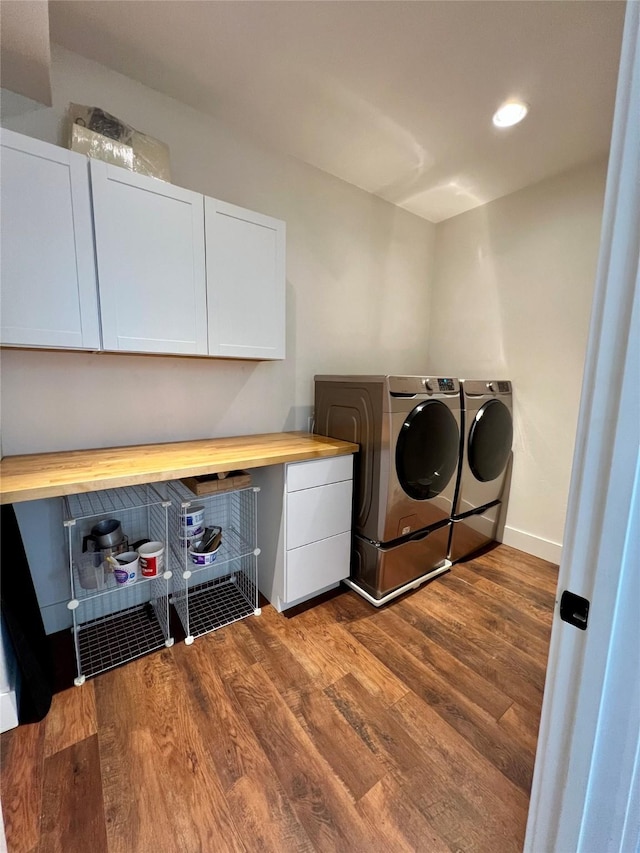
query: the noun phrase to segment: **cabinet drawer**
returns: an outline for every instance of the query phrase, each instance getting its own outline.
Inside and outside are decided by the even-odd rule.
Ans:
[[[347,532],[287,552],[286,567],[285,600],[291,602],[318,591],[347,577],[350,570],[350,548],[351,534]]]
[[[286,476],[286,486],[288,493],[301,490],[352,479],[353,463],[353,456],[351,454],[342,456],[296,463],[287,465]]]
[[[287,549],[295,548],[351,530],[352,488],[352,480],[299,491],[286,496]]]

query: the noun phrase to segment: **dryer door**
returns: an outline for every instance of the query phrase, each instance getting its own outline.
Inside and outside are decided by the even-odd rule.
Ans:
[[[419,501],[432,499],[439,495],[449,483],[458,465],[460,439],[458,425],[450,409],[440,400],[427,400],[422,402],[412,410],[406,418],[399,432],[396,447],[396,471],[399,484],[409,497]]]
[[[469,431],[467,452],[469,466],[476,480],[486,483],[494,480],[504,472],[511,452],[513,436],[513,426],[511,413],[503,403],[493,398],[483,405],[475,415]]]

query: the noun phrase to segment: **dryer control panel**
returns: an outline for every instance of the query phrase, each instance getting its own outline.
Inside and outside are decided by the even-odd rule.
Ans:
[[[458,379],[437,377],[429,377],[424,379],[425,390],[429,393],[449,394],[454,395],[459,393],[459,383]]]
[[[511,395],[512,391],[512,386],[510,381],[502,380],[462,380],[464,392],[467,397],[478,397],[496,395]]]

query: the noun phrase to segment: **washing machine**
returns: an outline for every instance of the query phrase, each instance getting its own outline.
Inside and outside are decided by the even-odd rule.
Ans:
[[[506,490],[512,456],[513,424],[511,382],[502,380],[460,380],[462,433],[461,456],[458,481],[453,504],[449,560],[454,563],[468,556],[496,539],[505,508]]]
[[[315,433],[356,442],[360,447],[355,462],[351,585],[375,604],[380,604],[448,568],[447,551],[460,456],[461,414],[460,386],[457,379],[446,377],[380,376],[315,376]]]

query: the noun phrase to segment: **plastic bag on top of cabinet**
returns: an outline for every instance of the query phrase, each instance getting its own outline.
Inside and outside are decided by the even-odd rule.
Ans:
[[[117,118],[99,108],[70,103],[68,113],[70,124],[69,145],[71,149],[135,172],[171,182],[168,146],[156,139],[139,131]]]

